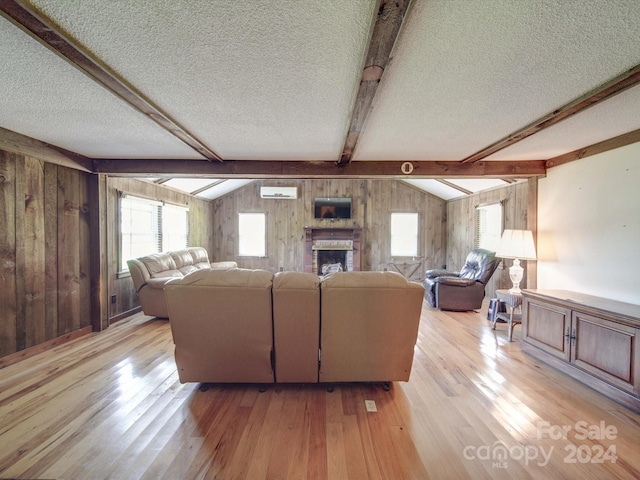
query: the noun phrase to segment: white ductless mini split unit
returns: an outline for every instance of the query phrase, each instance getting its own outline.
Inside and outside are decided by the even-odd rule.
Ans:
[[[260,194],[261,198],[270,199],[297,199],[297,187],[288,187],[266,186],[261,186],[260,189]]]

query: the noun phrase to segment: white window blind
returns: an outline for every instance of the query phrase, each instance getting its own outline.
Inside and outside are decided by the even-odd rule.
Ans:
[[[163,251],[168,251],[184,249],[188,246],[188,208],[180,206],[168,204],[162,205],[162,247]]]
[[[128,271],[127,260],[154,253],[185,248],[188,246],[188,207],[167,204],[157,201],[125,194],[121,195],[120,202],[120,271]]]
[[[419,220],[418,213],[391,213],[391,246],[390,250],[391,256],[418,256],[418,222]]]
[[[501,202],[492,204],[482,205],[476,207],[476,248],[481,248],[496,252],[500,241],[503,227],[503,210]]]
[[[121,217],[121,270],[128,270],[126,260],[161,251],[160,224],[160,211],[161,203],[127,195],[121,197],[120,211]]]
[[[238,213],[238,222],[239,256],[251,256],[262,257],[266,256],[266,213]]]

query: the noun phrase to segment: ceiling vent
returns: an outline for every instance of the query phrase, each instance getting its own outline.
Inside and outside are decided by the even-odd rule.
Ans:
[[[260,194],[261,198],[270,199],[297,199],[297,187],[276,187],[264,186],[260,188]]]

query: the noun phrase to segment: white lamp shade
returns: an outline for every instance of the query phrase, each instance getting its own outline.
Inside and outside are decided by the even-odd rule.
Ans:
[[[528,230],[519,230],[505,229],[502,235],[496,254],[497,257],[506,258],[525,260],[536,260],[536,254],[532,232]]]

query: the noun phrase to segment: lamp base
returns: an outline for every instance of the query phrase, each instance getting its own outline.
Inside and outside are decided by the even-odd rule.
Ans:
[[[513,283],[512,288],[508,290],[510,294],[521,294],[521,290],[519,287],[520,282],[522,281],[524,269],[520,264],[519,259],[514,259],[513,264],[509,269],[510,278]]]

